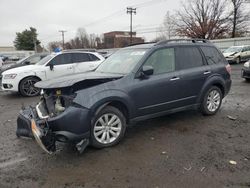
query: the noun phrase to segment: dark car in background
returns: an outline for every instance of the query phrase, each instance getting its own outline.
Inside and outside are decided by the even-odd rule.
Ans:
[[[250,60],[245,63],[244,64],[243,68],[242,69],[242,78],[245,78],[247,80],[245,81],[250,81]]]
[[[89,144],[97,148],[109,147],[115,145],[123,138],[128,124],[139,121],[164,115],[184,110],[198,109],[205,115],[212,115],[216,114],[220,107],[223,99],[229,92],[231,85],[231,80],[230,76],[231,70],[230,66],[222,54],[213,44],[206,40],[192,39],[187,39],[183,40],[174,40],[158,42],[159,43],[137,45],[121,49],[108,58],[93,72],[86,73],[63,77],[52,80],[38,82],[35,86],[42,89],[42,95],[39,103],[34,107],[30,106],[22,109],[17,121],[17,136],[23,136],[34,137],[39,145],[47,152],[51,153],[56,150],[56,141],[76,144],[77,149],[81,152]]]
[[[3,72],[10,69],[19,67],[23,66],[36,64],[36,63],[48,55],[50,54],[48,53],[38,53],[33,55],[32,55],[24,58],[14,63],[10,64],[5,64],[0,71],[0,79],[2,76],[2,72]]]

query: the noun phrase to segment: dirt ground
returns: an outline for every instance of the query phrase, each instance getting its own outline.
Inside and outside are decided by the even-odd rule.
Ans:
[[[206,117],[195,111],[183,112],[142,122],[128,129],[124,139],[120,144],[114,147],[100,150],[89,148],[81,155],[68,146],[61,146],[60,151],[53,155],[45,154],[32,139],[18,139],[15,135],[17,114],[22,105],[26,105],[36,102],[39,98],[24,98],[16,94],[7,93],[0,91],[0,188],[11,187],[30,188],[39,187],[85,187],[110,188],[115,187],[142,188],[189,187],[193,188],[216,187],[250,187],[250,83],[244,81],[240,76],[241,65],[232,65],[232,88],[229,95],[224,100],[221,110],[214,116]],[[228,119],[228,115],[232,116],[235,120]],[[229,164],[233,160],[238,164]]]

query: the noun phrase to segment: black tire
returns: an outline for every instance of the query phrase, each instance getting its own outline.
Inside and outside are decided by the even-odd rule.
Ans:
[[[241,57],[237,57],[236,60],[236,64],[240,64],[241,62]]]
[[[28,77],[24,79],[20,82],[19,87],[19,91],[21,95],[27,97],[31,97],[36,96],[40,94],[40,89],[34,87],[34,84],[38,82],[39,81],[41,81],[38,78],[34,77]]]
[[[204,96],[201,103],[201,107],[200,108],[203,115],[213,115],[217,113],[220,108],[222,101],[223,96],[222,93],[221,89],[216,86],[212,86],[209,90],[208,89]],[[212,107],[213,105],[210,105],[210,108],[208,103],[210,102],[209,98],[212,97],[212,92],[216,93],[216,95],[219,94],[219,99],[214,101],[214,108]],[[212,102],[213,104],[213,101]]]
[[[248,82],[250,82],[250,78],[246,78],[244,79]]]
[[[103,148],[112,146],[117,144],[121,141],[124,136],[126,129],[126,120],[122,112],[116,108],[112,106],[105,106],[100,112],[96,114],[92,122],[91,128],[90,139],[90,143],[93,147],[98,148]],[[107,116],[112,118],[107,120],[109,121],[108,122],[113,118],[111,117],[116,117],[120,120],[119,121],[114,119],[115,120],[114,124],[116,121],[121,123],[121,126],[120,133],[116,135],[118,136],[112,142],[106,143],[100,141],[100,140],[104,133],[106,131],[104,138],[107,139],[108,135],[107,135],[108,133],[110,138],[110,136],[114,136],[108,131],[113,131],[111,132],[114,133],[113,130],[111,130],[111,125],[107,126],[104,128],[102,129],[109,129],[110,127],[110,130],[99,130],[102,127],[99,125],[102,125],[99,120],[100,119],[103,117],[105,116],[103,115],[109,115]],[[102,131],[104,132],[99,135],[100,136],[96,136],[94,135],[100,133],[100,131]],[[95,127],[98,127],[99,129],[95,131]],[[116,126],[119,127],[120,124]],[[113,128],[116,128],[114,125]]]

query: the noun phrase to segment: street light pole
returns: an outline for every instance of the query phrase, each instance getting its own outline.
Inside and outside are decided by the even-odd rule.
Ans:
[[[62,38],[63,50],[64,48],[64,33],[68,31],[65,30],[60,30],[58,31],[62,33]]]
[[[130,43],[131,45],[133,41],[132,40],[132,15],[135,14],[136,14],[136,8],[128,7],[127,7],[127,14],[130,14]]]

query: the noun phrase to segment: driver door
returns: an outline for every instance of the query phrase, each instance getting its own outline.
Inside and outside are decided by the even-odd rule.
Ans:
[[[72,61],[72,57],[70,53],[66,53],[64,54],[60,54],[55,57],[47,64],[46,69],[46,79],[51,79],[63,76],[69,75],[74,73],[73,65]],[[54,66],[53,67],[53,69],[51,71],[50,65]]]

